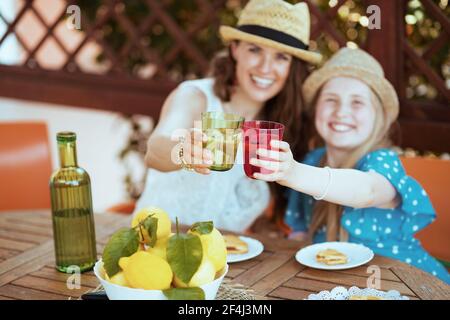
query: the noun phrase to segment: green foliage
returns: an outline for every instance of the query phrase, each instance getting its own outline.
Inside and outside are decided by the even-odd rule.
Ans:
[[[112,235],[110,239],[104,249],[102,258],[104,265],[105,270],[109,277],[113,276],[121,270],[118,264],[121,257],[126,257],[130,256],[138,250],[139,242],[139,238],[138,233],[136,230],[128,228],[122,228]]]
[[[407,0],[405,19],[405,28],[407,40],[409,44],[416,52],[419,56],[430,47],[432,43],[438,39],[445,31],[439,21],[437,21],[433,14],[424,8],[423,4],[418,0]],[[416,68],[411,64],[409,67],[409,74],[406,92],[408,98],[415,99],[433,99],[438,98],[438,92],[429,82],[427,78],[421,74],[416,72]],[[447,82],[450,78],[450,44],[447,40],[428,60],[428,65]],[[438,0],[433,0],[436,6],[440,8],[445,16],[450,17],[450,7],[446,1]],[[441,97],[443,102],[445,103],[445,98]]]
[[[187,284],[189,282],[200,266],[203,255],[203,251],[200,239],[197,235],[177,233],[169,239],[167,249],[167,259],[175,275],[182,281]]]
[[[148,217],[144,220],[143,225],[144,229],[147,231],[150,238],[150,243],[147,244],[151,247],[152,247],[156,244],[157,236],[158,219],[150,216],[151,217]]]
[[[211,221],[208,221],[204,222],[198,222],[192,225],[190,229],[193,232],[195,232],[201,235],[207,234],[211,233],[214,228],[213,222]]]

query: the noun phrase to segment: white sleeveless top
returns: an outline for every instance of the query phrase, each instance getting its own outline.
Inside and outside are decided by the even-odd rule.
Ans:
[[[205,221],[212,220],[217,228],[241,233],[251,226],[254,221],[268,206],[270,195],[269,187],[266,182],[248,178],[245,174],[243,167],[242,142],[237,150],[236,161],[232,169],[224,172],[211,171],[210,175],[204,175],[194,172],[183,170],[168,172],[163,172],[153,169],[148,170],[146,185],[143,193],[137,203],[136,210],[149,206],[155,206],[164,209],[170,216],[173,222],[177,216],[180,224],[190,225],[199,221]],[[208,111],[222,111],[222,104],[219,98],[213,93],[213,78],[185,81],[179,86],[194,86],[205,94],[207,101]]]

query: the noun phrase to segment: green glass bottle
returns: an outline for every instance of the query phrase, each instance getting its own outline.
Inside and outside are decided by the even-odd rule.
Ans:
[[[90,180],[88,173],[83,169],[77,166],[76,145],[76,134],[72,132],[61,132],[57,134],[57,141],[60,163],[60,169],[53,173],[50,180],[51,203],[56,265],[57,270],[71,273],[75,270],[73,266],[77,266],[81,272],[87,271],[92,269],[97,259],[95,230],[92,203]]]

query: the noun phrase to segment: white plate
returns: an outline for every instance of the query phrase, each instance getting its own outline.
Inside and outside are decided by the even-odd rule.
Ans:
[[[320,243],[308,246],[298,251],[295,256],[296,260],[303,265],[313,268],[327,270],[340,270],[352,268],[362,265],[373,259],[374,255],[372,250],[360,244],[341,242],[326,242],[324,243]],[[316,261],[316,254],[320,251],[326,249],[334,249],[346,255],[348,262],[344,264],[334,265],[327,265]]]
[[[248,247],[248,252],[243,254],[228,254],[227,257],[227,263],[230,263],[243,261],[251,259],[259,255],[263,252],[264,248],[263,244],[258,240],[251,238],[243,236],[239,236],[239,238],[243,241],[247,243]]]

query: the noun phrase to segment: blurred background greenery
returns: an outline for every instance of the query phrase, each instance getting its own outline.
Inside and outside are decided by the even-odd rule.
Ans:
[[[443,31],[440,23],[429,16],[419,0],[410,0],[407,4],[405,19],[405,29],[408,41],[418,53],[422,53],[432,41],[438,38]],[[369,21],[365,11],[366,6],[364,0],[347,0],[337,11],[336,18],[330,22],[350,47],[363,46],[367,38],[367,28]],[[224,48],[216,32],[220,24],[235,25],[241,10],[247,1],[243,0],[229,0],[216,12],[220,20],[201,29],[191,38],[193,42],[209,60],[217,51]],[[205,14],[199,7],[197,0],[160,0],[164,9],[176,23],[187,30],[191,26]],[[165,56],[176,43],[176,39],[164,27],[161,23],[156,22],[147,32],[143,33],[140,40],[143,45],[152,49],[161,57]],[[170,79],[177,81],[204,76],[204,72],[196,65],[182,52],[168,67]],[[110,18],[102,28],[103,38],[115,52],[119,53],[125,45],[129,36],[116,19]],[[139,26],[151,12],[145,0],[128,0],[124,2],[118,1],[116,9],[125,15],[135,26]],[[421,98],[434,99],[438,93],[426,80],[423,76],[415,75],[412,69],[407,88],[407,98]],[[450,82],[450,55],[449,51],[450,41],[431,57],[430,64],[436,72]],[[141,77],[141,72],[150,62],[139,48],[133,48],[122,65],[130,75]],[[317,38],[311,41],[310,45],[313,50],[318,50],[327,57],[339,49],[339,43],[329,34],[322,32]],[[78,0],[77,2],[82,9],[84,15],[88,17],[91,21],[95,20],[100,11],[105,10],[102,0]],[[323,14],[338,4],[338,0],[311,0]],[[447,0],[433,0],[446,16],[450,16],[450,8]],[[105,62],[106,56],[102,53],[96,58],[99,63]],[[300,2],[295,0],[287,0],[294,3]],[[311,21],[314,25],[314,16]]]

